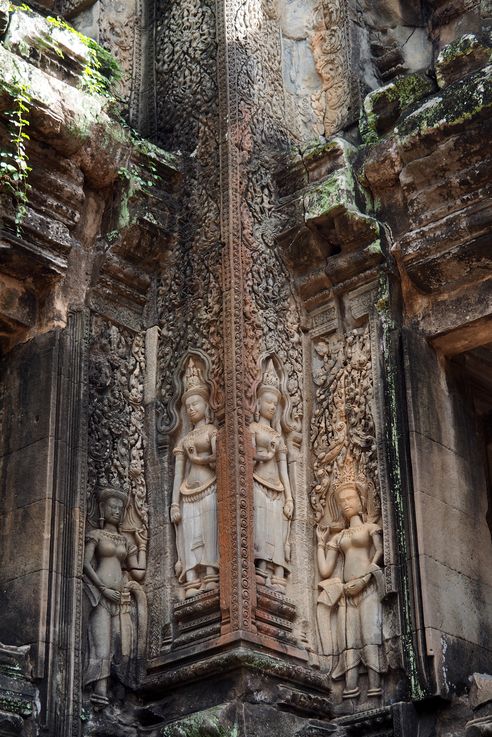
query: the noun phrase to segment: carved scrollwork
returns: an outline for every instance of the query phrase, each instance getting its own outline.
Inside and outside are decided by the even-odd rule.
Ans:
[[[160,329],[158,356],[158,390],[157,427],[162,439],[175,431],[179,420],[176,403],[180,395],[175,382],[180,370],[179,361],[191,346],[206,353],[210,361],[210,380],[214,385],[214,411],[223,406],[222,255],[220,224],[220,180],[218,116],[216,8],[212,0],[199,3],[189,0],[177,3],[159,0],[156,4],[156,57],[157,112],[160,125],[158,140],[168,149],[180,150],[184,155],[183,185],[179,223],[178,242],[164,264],[158,280],[157,297],[157,319]]]
[[[359,473],[363,474],[369,487],[368,492],[371,519],[377,520],[381,516],[380,504],[376,440],[372,407],[373,393],[369,326],[354,330],[345,337],[335,336],[317,338],[314,344],[313,364],[314,368],[313,379],[317,388],[311,427],[311,445],[314,455],[314,482],[310,498],[317,521],[333,526],[340,522],[341,516],[333,495],[333,481],[342,468],[348,454],[353,458]]]
[[[237,40],[234,50],[238,72],[237,85],[233,91],[241,115],[234,121],[233,154],[242,173],[231,172],[235,201],[239,203],[240,233],[245,293],[244,319],[245,325],[245,361],[248,405],[252,413],[254,407],[260,357],[270,353],[276,355],[284,368],[292,410],[290,419],[298,432],[302,426],[302,354],[300,334],[300,310],[293,293],[287,269],[275,247],[275,241],[279,226],[275,209],[276,199],[274,172],[283,153],[288,151],[291,142],[285,124],[282,72],[282,53],[280,33],[275,21],[279,5],[269,2],[264,8],[256,2],[238,3],[233,32]]]
[[[144,471],[144,425],[143,384],[145,368],[144,334],[135,334],[99,316],[93,316],[89,371],[89,392],[88,451],[90,460],[88,472],[88,522],[97,528],[99,515],[96,494],[98,488],[111,487],[120,489],[128,495],[128,502],[121,528],[126,533],[132,534],[136,530],[148,537],[148,513],[146,485]]]
[[[350,58],[350,38],[347,14],[347,0],[318,0],[314,10],[313,34],[311,38],[311,42],[316,68],[323,82],[323,89],[312,97],[312,103],[319,116],[324,120],[324,131],[327,136],[332,134],[342,127],[350,113],[352,93]]]

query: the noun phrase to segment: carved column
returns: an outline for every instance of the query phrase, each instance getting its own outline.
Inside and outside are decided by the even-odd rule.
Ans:
[[[162,671],[236,642],[284,654],[306,664],[311,603],[306,598],[306,575],[312,577],[314,566],[307,549],[313,526],[308,524],[306,456],[301,454],[304,406],[304,373],[302,339],[302,313],[287,269],[277,249],[276,237],[279,227],[275,173],[295,138],[286,127],[283,82],[282,37],[277,10],[272,3],[250,2],[197,3],[191,0],[179,4],[159,3],[156,51],[159,142],[168,149],[179,148],[184,154],[183,196],[177,237],[158,278],[156,315],[159,332],[157,368],[157,453],[161,466],[162,499],[153,501],[156,516],[170,509],[175,462],[170,452],[183,435],[184,368],[190,355],[203,362],[217,429],[217,509],[219,536],[220,602],[221,637],[213,637],[204,620],[214,614],[206,608],[204,589],[186,599],[186,593],[178,588],[172,566],[155,566],[151,575],[157,593],[151,608],[151,669],[160,684]],[[283,590],[256,582],[254,562],[254,515],[252,423],[257,401],[257,389],[270,360],[279,381],[279,433],[294,499],[285,528],[297,534],[302,544],[292,547],[293,560]],[[174,532],[167,520],[161,546],[173,550]],[[177,619],[186,618],[186,642],[181,636]]]
[[[218,20],[219,42],[220,156],[221,176],[221,230],[224,243],[223,270],[224,275],[223,294],[225,393],[225,449],[228,462],[226,476],[229,492],[227,525],[230,537],[231,615],[230,629],[260,634],[260,640],[274,650],[285,649],[285,642],[296,643],[296,637],[286,635],[292,628],[291,620],[295,617],[295,606],[270,590],[258,589],[254,576],[254,530],[253,511],[252,442],[248,428],[255,410],[256,391],[269,358],[282,365],[282,423],[288,446],[291,475],[295,471],[293,461],[299,445],[303,410],[302,359],[300,332],[300,311],[290,285],[288,272],[276,250],[275,235],[278,228],[274,174],[291,141],[291,136],[285,125],[281,40],[278,11],[273,3],[226,1],[221,6]],[[306,659],[304,648],[295,647],[292,654]],[[292,586],[287,586],[287,598],[296,580],[292,575]],[[255,623],[255,612],[265,624]],[[277,636],[283,643],[281,647],[276,641]]]
[[[223,260],[223,315],[225,331],[224,337],[225,419],[226,436],[224,446],[225,456],[228,460],[222,480],[229,490],[227,507],[223,512],[224,527],[229,530],[228,554],[229,571],[224,574],[225,592],[229,592],[230,630],[255,631],[253,608],[255,604],[253,553],[252,463],[246,413],[246,339],[243,304],[245,288],[244,280],[247,260],[241,229],[241,201],[242,195],[240,142],[242,133],[239,119],[238,54],[235,3],[226,0],[218,7],[219,55],[218,62],[220,121],[221,205],[221,235],[225,245]]]

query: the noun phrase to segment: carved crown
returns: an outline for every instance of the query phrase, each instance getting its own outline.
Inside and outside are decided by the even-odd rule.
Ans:
[[[195,363],[192,357],[190,357],[185,371],[183,401],[188,397],[192,395],[199,395],[208,401],[209,397],[209,392],[208,387],[203,378],[201,370]]]
[[[335,495],[344,489],[352,487],[354,488],[358,488],[358,484],[362,481],[363,477],[357,474],[356,466],[354,460],[350,454],[347,454],[341,468],[337,471],[332,488]]]
[[[109,487],[103,487],[98,490],[97,494],[98,502],[102,504],[111,498],[115,498],[119,499],[124,502],[125,507],[128,501],[128,497],[127,493],[120,489]]]
[[[263,374],[261,383],[258,390],[258,396],[265,392],[270,391],[276,393],[280,398],[280,380],[276,372],[272,359],[270,358],[268,361],[265,371]]]

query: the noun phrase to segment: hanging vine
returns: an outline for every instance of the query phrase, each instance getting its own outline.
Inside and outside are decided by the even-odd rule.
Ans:
[[[0,188],[13,197],[16,203],[15,223],[18,233],[27,211],[28,196],[31,186],[28,181],[29,174],[32,168],[29,164],[27,149],[27,144],[30,139],[27,130],[30,124],[29,117],[31,106],[31,94],[29,84],[19,82],[8,86],[8,91],[14,102],[14,109],[3,113],[7,121],[8,137],[5,148],[0,149]]]

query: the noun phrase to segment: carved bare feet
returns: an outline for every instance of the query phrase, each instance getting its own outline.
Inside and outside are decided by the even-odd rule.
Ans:
[[[217,589],[219,584],[219,576],[215,568],[208,567],[206,574],[203,579],[203,591],[209,591]]]

